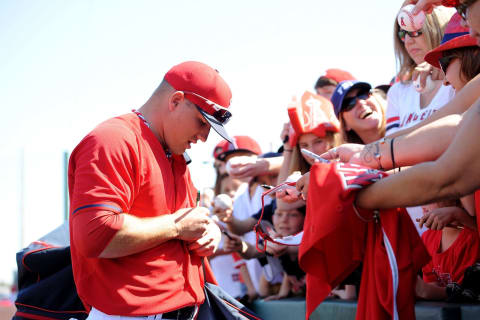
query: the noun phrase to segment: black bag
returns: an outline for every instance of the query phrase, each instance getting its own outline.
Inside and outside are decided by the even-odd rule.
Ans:
[[[88,314],[78,296],[73,277],[70,249],[68,223],[66,221],[63,225],[48,234],[17,253],[18,279],[18,294],[15,303],[17,311],[12,319],[63,319],[67,320],[72,318],[80,320],[86,319]]]
[[[213,284],[206,282],[204,287],[205,295],[205,302],[200,306],[197,318],[197,320],[218,320],[222,319],[229,320],[257,320],[262,319],[250,310],[219,287]]]

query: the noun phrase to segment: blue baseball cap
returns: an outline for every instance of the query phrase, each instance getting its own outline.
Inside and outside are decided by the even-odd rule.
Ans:
[[[336,88],[331,98],[331,101],[334,107],[334,113],[338,119],[344,99],[351,89],[360,89],[360,91],[367,91],[371,90],[372,86],[368,83],[355,80],[347,80],[339,83]]]

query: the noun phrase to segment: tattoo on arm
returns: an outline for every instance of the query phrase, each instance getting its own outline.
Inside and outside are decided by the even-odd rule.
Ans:
[[[371,163],[374,159],[374,144],[367,144],[362,152],[362,162],[366,164]]]

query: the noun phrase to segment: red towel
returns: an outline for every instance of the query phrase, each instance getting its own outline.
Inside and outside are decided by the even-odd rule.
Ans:
[[[381,211],[379,220],[373,220],[373,212],[368,210],[354,211],[352,204],[357,190],[387,175],[380,171],[349,164],[332,163],[330,164],[316,164],[311,168],[308,200],[303,239],[299,251],[299,263],[307,274],[307,319],[319,304],[325,299],[332,289],[339,284],[363,261],[363,272],[357,311],[357,319],[377,319],[392,319],[394,311],[394,284],[392,280],[392,270],[384,243],[382,227],[389,240],[394,263],[398,266],[398,288],[396,296],[397,311],[400,319],[409,319],[414,317],[414,306],[416,273],[430,258],[410,218],[403,209]]]

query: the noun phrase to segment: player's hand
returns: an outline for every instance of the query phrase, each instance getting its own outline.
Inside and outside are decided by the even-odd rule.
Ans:
[[[309,182],[309,180],[310,172],[307,172],[297,181],[296,186],[297,190],[301,195],[302,199],[306,201],[308,196]]]
[[[435,6],[438,6],[442,4],[442,0],[412,0],[407,3],[412,4],[416,4],[414,9],[413,10],[413,14],[416,15],[419,11],[423,10],[426,14],[432,12]]]
[[[181,240],[190,241],[198,240],[206,234],[210,219],[208,218],[209,210],[203,207],[196,207],[194,208],[184,208],[179,210],[172,214],[176,228],[178,232],[177,238]]]
[[[449,226],[455,227],[459,225],[459,224],[456,218],[457,214],[461,213],[462,208],[456,207],[445,207],[441,208],[437,208],[430,211],[425,214],[419,219],[417,219],[420,229],[424,226],[432,230],[441,230],[446,227]]]
[[[213,254],[218,248],[221,238],[221,233],[220,229],[217,225],[212,219],[208,218],[208,223],[205,234],[200,238],[192,242],[188,246],[189,250],[197,255],[202,256],[209,256]]]
[[[218,217],[221,222],[227,223],[231,223],[233,220],[233,210],[231,209],[224,209],[216,207],[213,208],[213,213]]]

